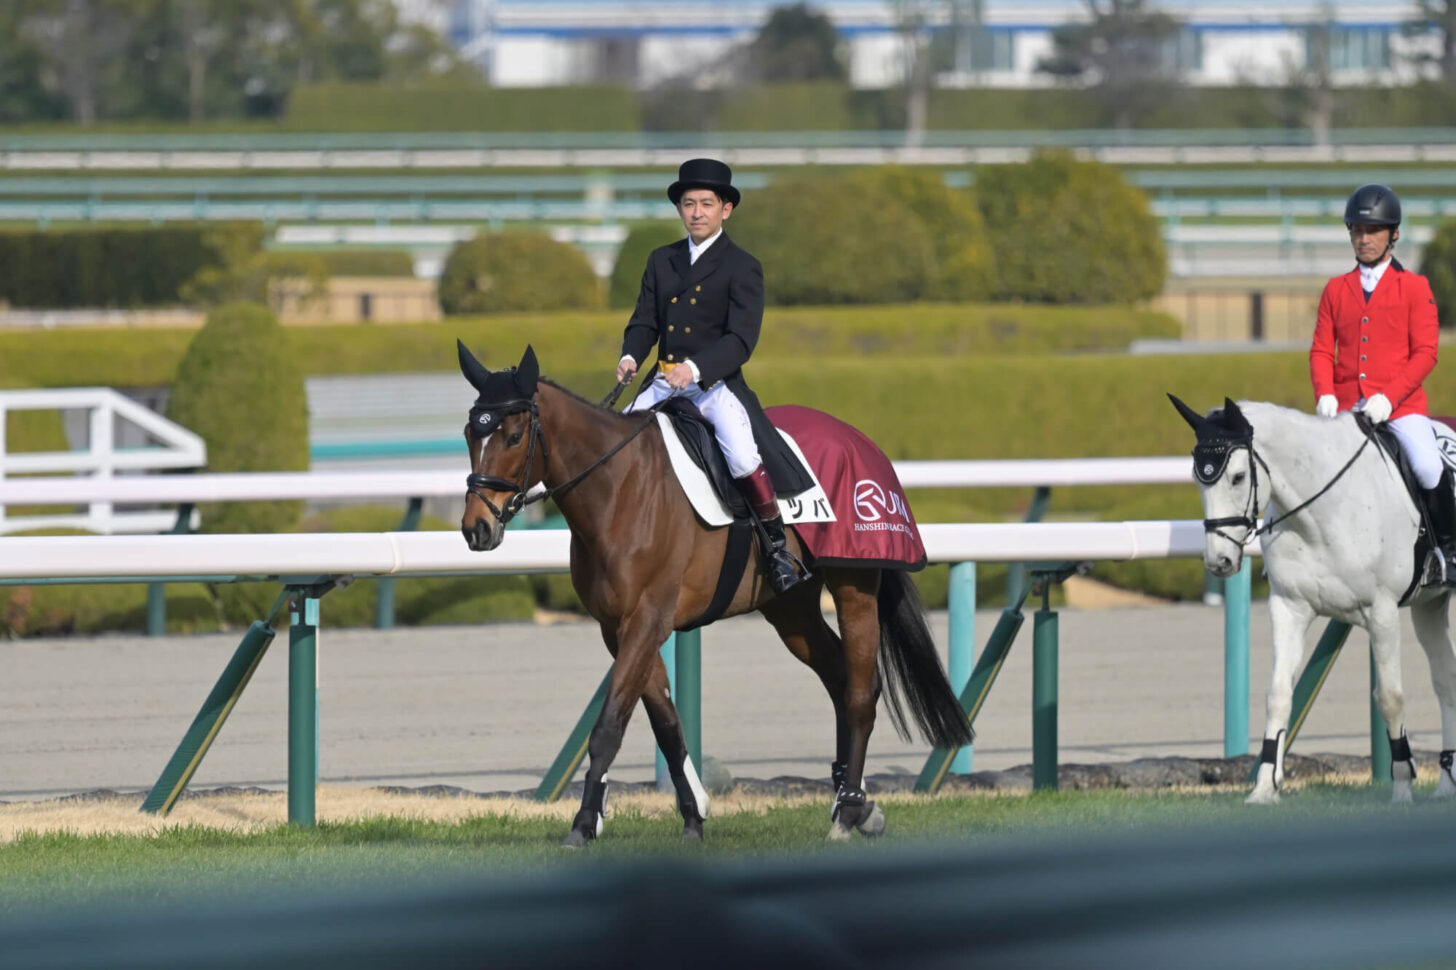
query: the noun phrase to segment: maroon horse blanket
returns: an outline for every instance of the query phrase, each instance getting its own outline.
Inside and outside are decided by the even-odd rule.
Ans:
[[[855,428],[823,412],[801,406],[785,405],[765,409],[771,423],[791,436],[830,499],[837,522],[798,523],[793,526],[817,563],[916,571],[926,566],[926,555],[919,531],[891,462],[871,440]]]

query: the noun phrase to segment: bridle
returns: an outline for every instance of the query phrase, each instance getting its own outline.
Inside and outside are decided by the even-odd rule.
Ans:
[[[530,397],[486,405],[478,399],[470,414],[470,433],[477,438],[488,436],[509,414],[526,412],[530,415],[526,457],[515,480],[471,472],[466,478],[467,494],[479,498],[503,526],[528,506],[554,497],[570,489],[610,459],[656,420],[656,413],[671,399],[666,399],[647,409],[645,419],[609,450],[580,472],[557,486],[531,492],[529,482],[538,446],[543,459],[549,461],[549,452],[541,425],[535,394]],[[611,409],[630,378],[619,383],[600,406]],[[498,508],[483,492],[487,490],[512,493]]]
[[[1202,485],[1211,486],[1221,478],[1233,453],[1242,448],[1250,453],[1249,467],[1250,487],[1243,514],[1203,520],[1205,533],[1218,536],[1242,548],[1258,537],[1271,531],[1275,526],[1307,508],[1331,489],[1352,466],[1375,437],[1370,423],[1363,415],[1356,413],[1356,423],[1366,438],[1348,461],[1319,491],[1292,509],[1258,526],[1257,521],[1258,468],[1262,466],[1267,476],[1271,474],[1267,464],[1254,447],[1252,431],[1245,435],[1224,437],[1198,442],[1193,450],[1195,479]],[[1241,526],[1247,531],[1241,540],[1222,530],[1230,526]]]

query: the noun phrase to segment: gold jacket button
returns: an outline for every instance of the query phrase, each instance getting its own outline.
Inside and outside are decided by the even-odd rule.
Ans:
[[[695,291],[701,291],[701,285],[696,285],[695,287]]]
[[[673,332],[674,330],[674,326],[669,324],[667,328],[669,332]]]
[[[694,298],[690,298],[690,304],[695,305],[696,303],[696,299]]]
[[[679,301],[677,297],[673,297],[670,301],[671,303],[675,303]]]
[[[667,355],[669,361],[675,360],[674,359],[674,355],[670,353],[670,354]]]
[[[691,327],[685,327],[685,333],[691,333]]]

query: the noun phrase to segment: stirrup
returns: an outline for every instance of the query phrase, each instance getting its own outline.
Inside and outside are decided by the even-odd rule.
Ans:
[[[1439,547],[1433,547],[1429,552],[1422,571],[1421,587],[1429,587],[1456,588],[1456,561]]]

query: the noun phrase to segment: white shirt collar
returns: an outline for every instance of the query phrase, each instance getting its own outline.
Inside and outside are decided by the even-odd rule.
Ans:
[[[699,256],[717,240],[721,236],[723,231],[721,228],[700,245],[695,244],[691,237],[688,237],[689,246],[690,264],[695,263]]]
[[[1367,293],[1374,290],[1391,262],[1391,257],[1387,256],[1382,262],[1373,267],[1368,267],[1363,264],[1358,264],[1362,287]]]

